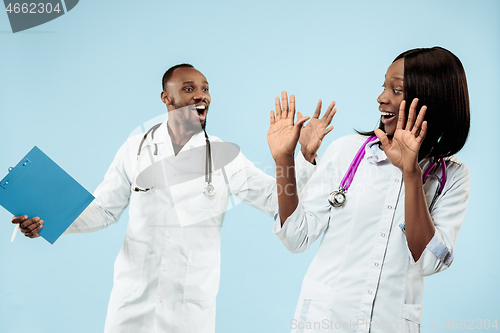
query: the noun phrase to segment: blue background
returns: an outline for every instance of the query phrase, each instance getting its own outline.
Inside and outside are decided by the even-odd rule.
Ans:
[[[468,165],[471,173],[470,200],[466,218],[458,238],[455,261],[450,269],[426,279],[423,327],[428,332],[429,321],[438,321],[441,329],[447,320],[499,320],[499,219],[497,213],[499,198],[498,148],[495,142],[500,118],[497,100],[500,87],[500,2],[496,0],[468,1],[260,1],[243,2],[175,1],[96,1],[84,0],[68,13],[53,21],[25,32],[12,34],[5,11],[0,13],[0,171],[0,178],[36,144],[89,190],[93,191],[101,181],[117,150],[134,128],[167,110],[160,100],[161,78],[167,68],[182,61],[191,63],[205,74],[210,83],[212,99],[207,126],[210,133],[240,145],[247,157],[269,174],[273,174],[273,163],[266,140],[270,110],[274,108],[274,97],[284,90],[297,94],[297,110],[310,115],[320,97],[327,103],[335,99],[339,110],[334,120],[335,130],[326,138],[320,153],[336,138],[353,133],[353,129],[370,130],[378,124],[379,114],[376,102],[387,67],[398,54],[410,48],[441,46],[453,51],[462,61],[468,77],[472,119],[469,142],[457,156]],[[15,242],[9,243],[13,228],[8,211],[0,210],[0,332],[102,332],[112,282],[113,264],[124,237],[128,218],[127,212],[119,222],[100,232],[65,236],[52,245],[42,239],[30,240],[19,234]],[[222,234],[222,276],[217,308],[217,332],[287,332],[296,306],[302,279],[319,243],[305,254],[290,254],[272,232],[272,219],[244,204],[227,212]]]

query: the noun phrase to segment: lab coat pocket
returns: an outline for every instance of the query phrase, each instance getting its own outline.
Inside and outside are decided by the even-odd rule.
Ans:
[[[143,275],[146,254],[148,246],[148,244],[135,241],[127,237],[126,237],[117,258],[115,262],[114,286],[132,295],[137,295],[143,292],[146,284],[144,280],[144,273]]]
[[[220,277],[220,251],[190,251],[188,259],[184,297],[184,302],[194,303],[205,302],[214,302],[218,293]]]
[[[220,170],[212,174],[212,183],[215,189],[215,193],[211,196],[204,194],[205,184],[205,177],[199,177],[176,187],[171,187],[171,191],[175,207],[181,226],[184,227],[198,223],[218,216],[224,213],[228,197],[226,184]]]
[[[306,276],[304,280],[299,303],[291,326],[294,333],[299,333],[312,331],[316,333],[323,332],[331,332],[332,330],[331,320],[332,314],[332,301],[333,289],[330,287],[315,281]]]
[[[422,314],[422,304],[404,304],[403,307],[404,326],[402,332],[407,333],[420,333],[421,322]]]

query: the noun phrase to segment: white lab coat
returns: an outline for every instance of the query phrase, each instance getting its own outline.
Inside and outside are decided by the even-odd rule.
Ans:
[[[420,332],[424,277],[446,269],[452,262],[454,255],[454,246],[459,229],[464,219],[469,190],[469,173],[467,167],[454,157],[446,158],[447,180],[442,194],[438,198],[430,213],[436,228],[435,234],[416,263],[408,248],[405,235],[399,226],[404,220],[404,204],[405,198],[402,174],[400,170],[392,165],[377,145],[378,140],[369,145],[348,192],[345,207],[332,208],[327,201],[330,192],[337,189],[354,156],[367,137],[352,135],[339,139],[332,143],[325,153],[316,171],[301,193],[298,207],[281,227],[279,214],[275,218],[274,231],[291,252],[303,252],[318,238],[323,235],[318,251],[305,276],[294,318],[290,323],[293,332],[373,332]],[[428,206],[430,204],[440,180],[432,175],[424,185]],[[419,164],[426,171],[430,161],[426,159]],[[430,173],[441,178],[441,169]]]
[[[117,221],[129,203],[129,221],[126,236],[114,266],[114,285],[111,293],[104,332],[132,332],[136,333],[151,332],[214,333],[215,329],[215,301],[219,286],[220,268],[220,231],[226,210],[240,200],[270,215],[274,213],[277,203],[275,180],[257,168],[241,154],[224,168],[225,177],[221,169],[213,171],[213,183],[216,189],[215,197],[209,198],[202,194],[205,182],[204,171],[195,179],[186,179],[178,185],[170,186],[177,177],[183,177],[182,170],[176,170],[175,174],[166,174],[164,161],[170,158],[177,158],[184,152],[197,147],[205,147],[205,138],[203,132],[194,135],[176,157],[174,153],[165,122],[156,132],[153,140],[144,142],[144,146],[157,144],[158,148],[154,176],[154,189],[146,193],[130,191],[137,162],[137,151],[142,134],[129,138],[120,149],[106,174],[103,183],[95,190],[95,200],[70,227],[66,233],[95,231]],[[296,166],[304,171],[300,180],[303,185],[315,168],[299,155]],[[212,147],[222,141],[216,137],[210,136]],[[230,201],[230,193],[236,195]],[[225,175],[230,187],[226,186]],[[202,161],[205,157],[203,148]]]

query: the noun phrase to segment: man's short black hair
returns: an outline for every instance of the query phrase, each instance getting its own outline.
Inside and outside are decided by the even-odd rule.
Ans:
[[[185,68],[183,67],[189,68],[193,68],[195,67],[190,64],[186,63],[182,63],[171,67],[164,73],[162,80],[162,89],[165,90],[166,90],[166,85],[171,78],[175,70],[179,68]]]

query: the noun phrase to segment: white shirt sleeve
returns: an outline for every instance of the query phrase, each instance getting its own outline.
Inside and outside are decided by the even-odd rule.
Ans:
[[[241,153],[235,160],[227,166],[225,171],[229,179],[230,193],[236,196],[237,199],[258,209],[272,217],[277,207],[276,179],[266,174],[258,168]],[[316,166],[306,161],[302,154],[303,153],[299,153],[295,160],[297,175],[297,185],[300,192],[316,169]]]
[[[317,167],[313,174],[308,175],[310,178],[305,186],[297,185],[300,193],[298,206],[282,225],[278,209],[275,210],[273,231],[280,239],[287,249],[293,253],[298,253],[306,251],[315,240],[324,232],[328,225],[330,220],[330,207],[327,200],[329,194],[330,186],[326,186],[323,178],[327,173],[329,166],[329,156],[334,149],[332,144],[325,153],[321,163],[317,163]],[[300,174],[301,170],[297,170],[297,177],[298,184],[302,176]],[[309,163],[303,158],[299,163]]]
[[[315,171],[317,166],[319,162],[319,157],[316,157],[314,165],[306,160],[300,151],[295,158],[295,164],[296,176],[297,186],[299,193],[303,190],[305,186]]]
[[[71,225],[64,234],[84,232],[93,232],[104,228],[118,221],[120,216],[129,203],[131,187],[131,168],[129,154],[128,142],[125,142],[119,150],[105,175],[104,180],[97,188],[94,193],[95,198],[92,202]]]
[[[435,235],[427,245],[419,259],[415,262],[408,248],[408,251],[411,262],[414,267],[420,275],[427,276],[442,271],[450,266],[454,257],[454,248],[459,230],[464,220],[469,194],[469,187],[470,177],[468,168],[462,163],[459,164],[452,161],[447,169],[448,177],[444,190],[431,212],[431,217],[436,228]]]

